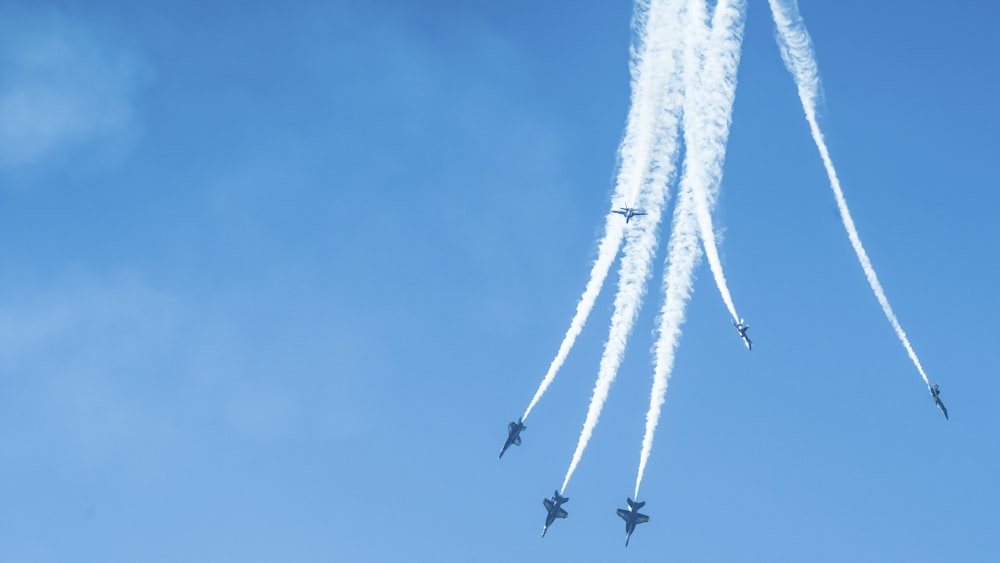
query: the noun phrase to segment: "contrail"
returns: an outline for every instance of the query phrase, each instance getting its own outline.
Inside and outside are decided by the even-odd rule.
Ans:
[[[678,0],[655,0],[651,7],[650,0],[637,0],[633,17],[634,43],[631,50],[631,63],[632,101],[626,124],[625,133],[619,148],[619,166],[613,200],[624,199],[628,205],[636,205],[643,183],[643,178],[650,165],[651,152],[656,134],[656,117],[660,110],[668,72],[662,63],[667,47],[663,40],[672,38],[656,30],[663,28],[672,17],[676,18]],[[579,302],[569,328],[541,383],[520,420],[526,420],[561,368],[586,322],[622,243],[626,225],[621,217],[609,212],[606,217],[605,233],[599,245],[598,256],[592,267],[589,280]]]
[[[591,401],[578,443],[561,489],[565,490],[586,448],[623,358],[628,338],[642,304],[658,242],[656,232],[660,221],[670,182],[674,174],[678,150],[680,113],[682,109],[683,87],[680,78],[681,67],[679,57],[682,45],[680,38],[681,2],[677,0],[656,1],[652,6],[649,21],[648,41],[663,42],[664,47],[654,64],[666,74],[665,88],[659,92],[663,109],[651,119],[656,132],[650,164],[642,173],[646,175],[645,189],[639,196],[648,215],[630,225],[620,271],[620,277],[609,334],[602,357]]]
[[[574,316],[555,357],[550,364],[547,372],[536,392],[521,418],[522,421],[526,420],[529,414],[546,391],[565,361],[576,340],[583,328],[598,296],[612,264],[618,252],[624,233],[624,225],[619,223],[620,219],[612,220],[616,215],[609,214],[606,225],[606,232],[599,246],[598,257],[592,268],[589,281],[579,302]]]
[[[862,244],[845,199],[825,141],[816,119],[816,105],[820,92],[818,68],[815,59],[811,39],[800,14],[796,0],[786,1],[768,0],[777,29],[776,38],[786,67],[794,77],[805,114],[814,141],[822,158],[848,236],[869,283],[885,314],[925,383],[930,388],[931,384],[903,329],[896,318],[869,258]]]
[[[720,0],[716,6],[710,32],[706,25],[706,9],[704,0],[693,0],[686,28],[688,49],[684,64],[685,92],[684,128],[686,149],[685,160],[668,252],[668,267],[664,279],[665,300],[659,315],[658,337],[655,347],[653,384],[633,498],[637,498],[651,450],[674,361],[688,301],[692,290],[694,269],[702,255],[698,241],[699,229],[704,238],[705,226],[702,216],[707,216],[708,230],[711,234],[710,209],[721,178],[733,102],[745,20],[745,0]],[[714,249],[714,240],[702,240],[709,255]],[[726,284],[723,278],[719,286],[722,291]],[[722,267],[715,276],[718,283]],[[730,299],[727,303],[735,317]]]
[[[702,58],[699,73],[687,73],[696,83],[687,85],[687,91],[691,93],[685,97],[684,128],[686,160],[694,164],[687,171],[695,193],[695,212],[707,259],[718,289],[734,322],[740,321],[722,268],[712,223],[712,215],[718,196],[726,153],[742,43],[745,18],[745,1],[720,2],[716,5],[710,39],[704,47],[690,52],[690,65],[696,61],[695,57],[700,53]],[[703,21],[698,21],[695,25],[704,26]]]
[[[656,426],[659,419],[674,361],[675,353],[685,316],[686,305],[692,289],[694,269],[701,257],[702,252],[697,231],[697,219],[694,213],[695,202],[690,183],[683,181],[674,212],[673,229],[669,243],[668,259],[669,263],[668,270],[664,278],[665,299],[659,315],[658,337],[655,348],[654,384],[651,392],[650,407],[646,417],[646,426],[636,483],[634,498],[638,498],[638,493],[652,446]]]

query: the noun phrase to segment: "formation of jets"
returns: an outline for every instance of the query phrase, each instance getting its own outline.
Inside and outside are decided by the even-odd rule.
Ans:
[[[614,213],[623,215],[627,224],[632,217],[643,215],[646,215],[647,213],[636,208],[626,206],[619,209],[611,211]]]
[[[624,520],[626,533],[625,540],[626,547],[628,546],[629,540],[631,535],[634,531],[637,524],[645,523],[649,521],[649,516],[640,513],[637,511],[647,503],[634,501],[630,497],[627,498],[628,510],[622,509],[617,509],[616,514]]]
[[[561,505],[569,501],[569,497],[563,497],[557,489],[551,499],[543,499],[543,504],[547,511],[547,515],[543,529],[542,537],[544,537],[549,526],[554,522],[556,518],[560,518],[564,519],[568,517],[568,512],[561,508]]]
[[[646,503],[635,501],[627,497],[628,509],[617,509],[615,513],[625,521],[625,544],[627,548],[631,536],[638,524],[649,522],[649,516],[638,512]],[[562,495],[556,490],[552,498],[546,498],[542,501],[547,513],[541,537],[544,537],[548,529],[557,518],[568,518],[568,513],[561,506],[570,500]],[[527,428],[520,417],[516,422],[512,421],[508,425],[508,436],[499,454],[500,459],[511,445],[519,446],[521,442],[520,433]],[[741,318],[737,323],[734,319],[733,324],[748,350],[752,350],[752,342],[747,335],[749,325]],[[928,387],[935,404],[948,420],[948,412],[940,397],[939,385],[935,384]],[[613,212],[623,214],[627,222],[632,216],[645,214],[632,208],[625,207]]]
[[[502,458],[504,454],[512,444],[518,446],[521,444],[520,432],[526,429],[526,427],[520,418],[517,422],[510,422],[508,425],[508,429],[509,435],[500,452],[498,459]]]

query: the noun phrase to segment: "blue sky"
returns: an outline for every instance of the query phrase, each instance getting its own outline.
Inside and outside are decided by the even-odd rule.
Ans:
[[[568,489],[570,515],[541,540],[542,498],[561,484],[584,417],[610,317],[614,272],[569,360],[528,421],[523,445],[496,461],[507,422],[523,412],[559,344],[586,280],[606,212],[627,105],[631,3],[342,1],[261,6],[238,2],[0,2],[0,257],[0,559],[7,561],[417,561],[602,560],[617,556],[694,561],[994,561],[1000,556],[997,320],[1000,316],[996,174],[996,8],[985,3],[801,2],[815,45],[826,94],[820,117],[859,231],[901,322],[953,416],[944,422],[872,296],[847,240],[791,78],[781,63],[766,2],[751,0],[717,223],[729,286],[752,328],[754,352],[742,348],[705,264],[700,268],[643,492],[651,522],[640,527],[625,553],[617,509],[633,489],[652,370],[650,350],[664,245],[642,316],[594,437]]]

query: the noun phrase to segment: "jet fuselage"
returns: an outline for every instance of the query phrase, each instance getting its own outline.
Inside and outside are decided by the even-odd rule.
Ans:
[[[498,459],[502,458],[504,454],[511,445],[520,445],[521,441],[520,432],[526,429],[526,427],[520,419],[516,422],[510,422],[508,426],[509,435],[505,442],[499,455]]]
[[[568,502],[569,498],[563,496],[556,490],[554,496],[550,499],[543,499],[543,505],[547,511],[547,515],[543,530],[542,537],[544,537],[549,526],[554,522],[556,518],[568,518],[568,513],[560,507],[563,503]]]
[[[638,524],[644,523],[649,521],[649,516],[638,512],[638,510],[644,506],[646,502],[634,502],[631,498],[627,498],[629,509],[617,509],[615,513],[625,521],[625,527],[626,531],[625,544],[627,548],[631,536]]]

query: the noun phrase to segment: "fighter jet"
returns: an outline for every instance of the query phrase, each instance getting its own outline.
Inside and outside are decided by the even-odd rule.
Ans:
[[[547,532],[547,528],[553,523],[556,518],[567,518],[568,514],[565,510],[561,508],[561,504],[568,502],[570,498],[561,496],[559,492],[555,491],[552,499],[543,499],[543,504],[547,511],[547,515],[542,535],[543,538]]]
[[[627,498],[629,509],[617,509],[616,512],[625,522],[626,538],[626,548],[631,535],[634,531],[637,524],[645,523],[649,521],[649,516],[639,513],[638,510],[644,506],[646,502],[634,502],[631,498]]]
[[[941,400],[939,396],[940,391],[938,385],[934,384],[933,386],[929,388],[931,394],[934,400],[936,405],[941,411],[946,418],[946,421],[948,418],[948,413],[947,409]]]
[[[521,444],[520,432],[526,429],[526,427],[520,418],[517,422],[509,422],[508,427],[509,435],[504,444],[498,458],[500,460],[506,451],[512,444],[518,446]]]
[[[737,329],[740,336],[743,340],[746,347],[750,350],[752,349],[752,342],[749,338],[746,333],[749,328],[749,325],[745,323],[743,319],[741,318],[738,323],[733,320],[733,324]]]
[[[624,216],[627,224],[632,217],[647,214],[646,212],[633,208],[626,206],[617,210],[613,210],[612,213],[620,214]]]

